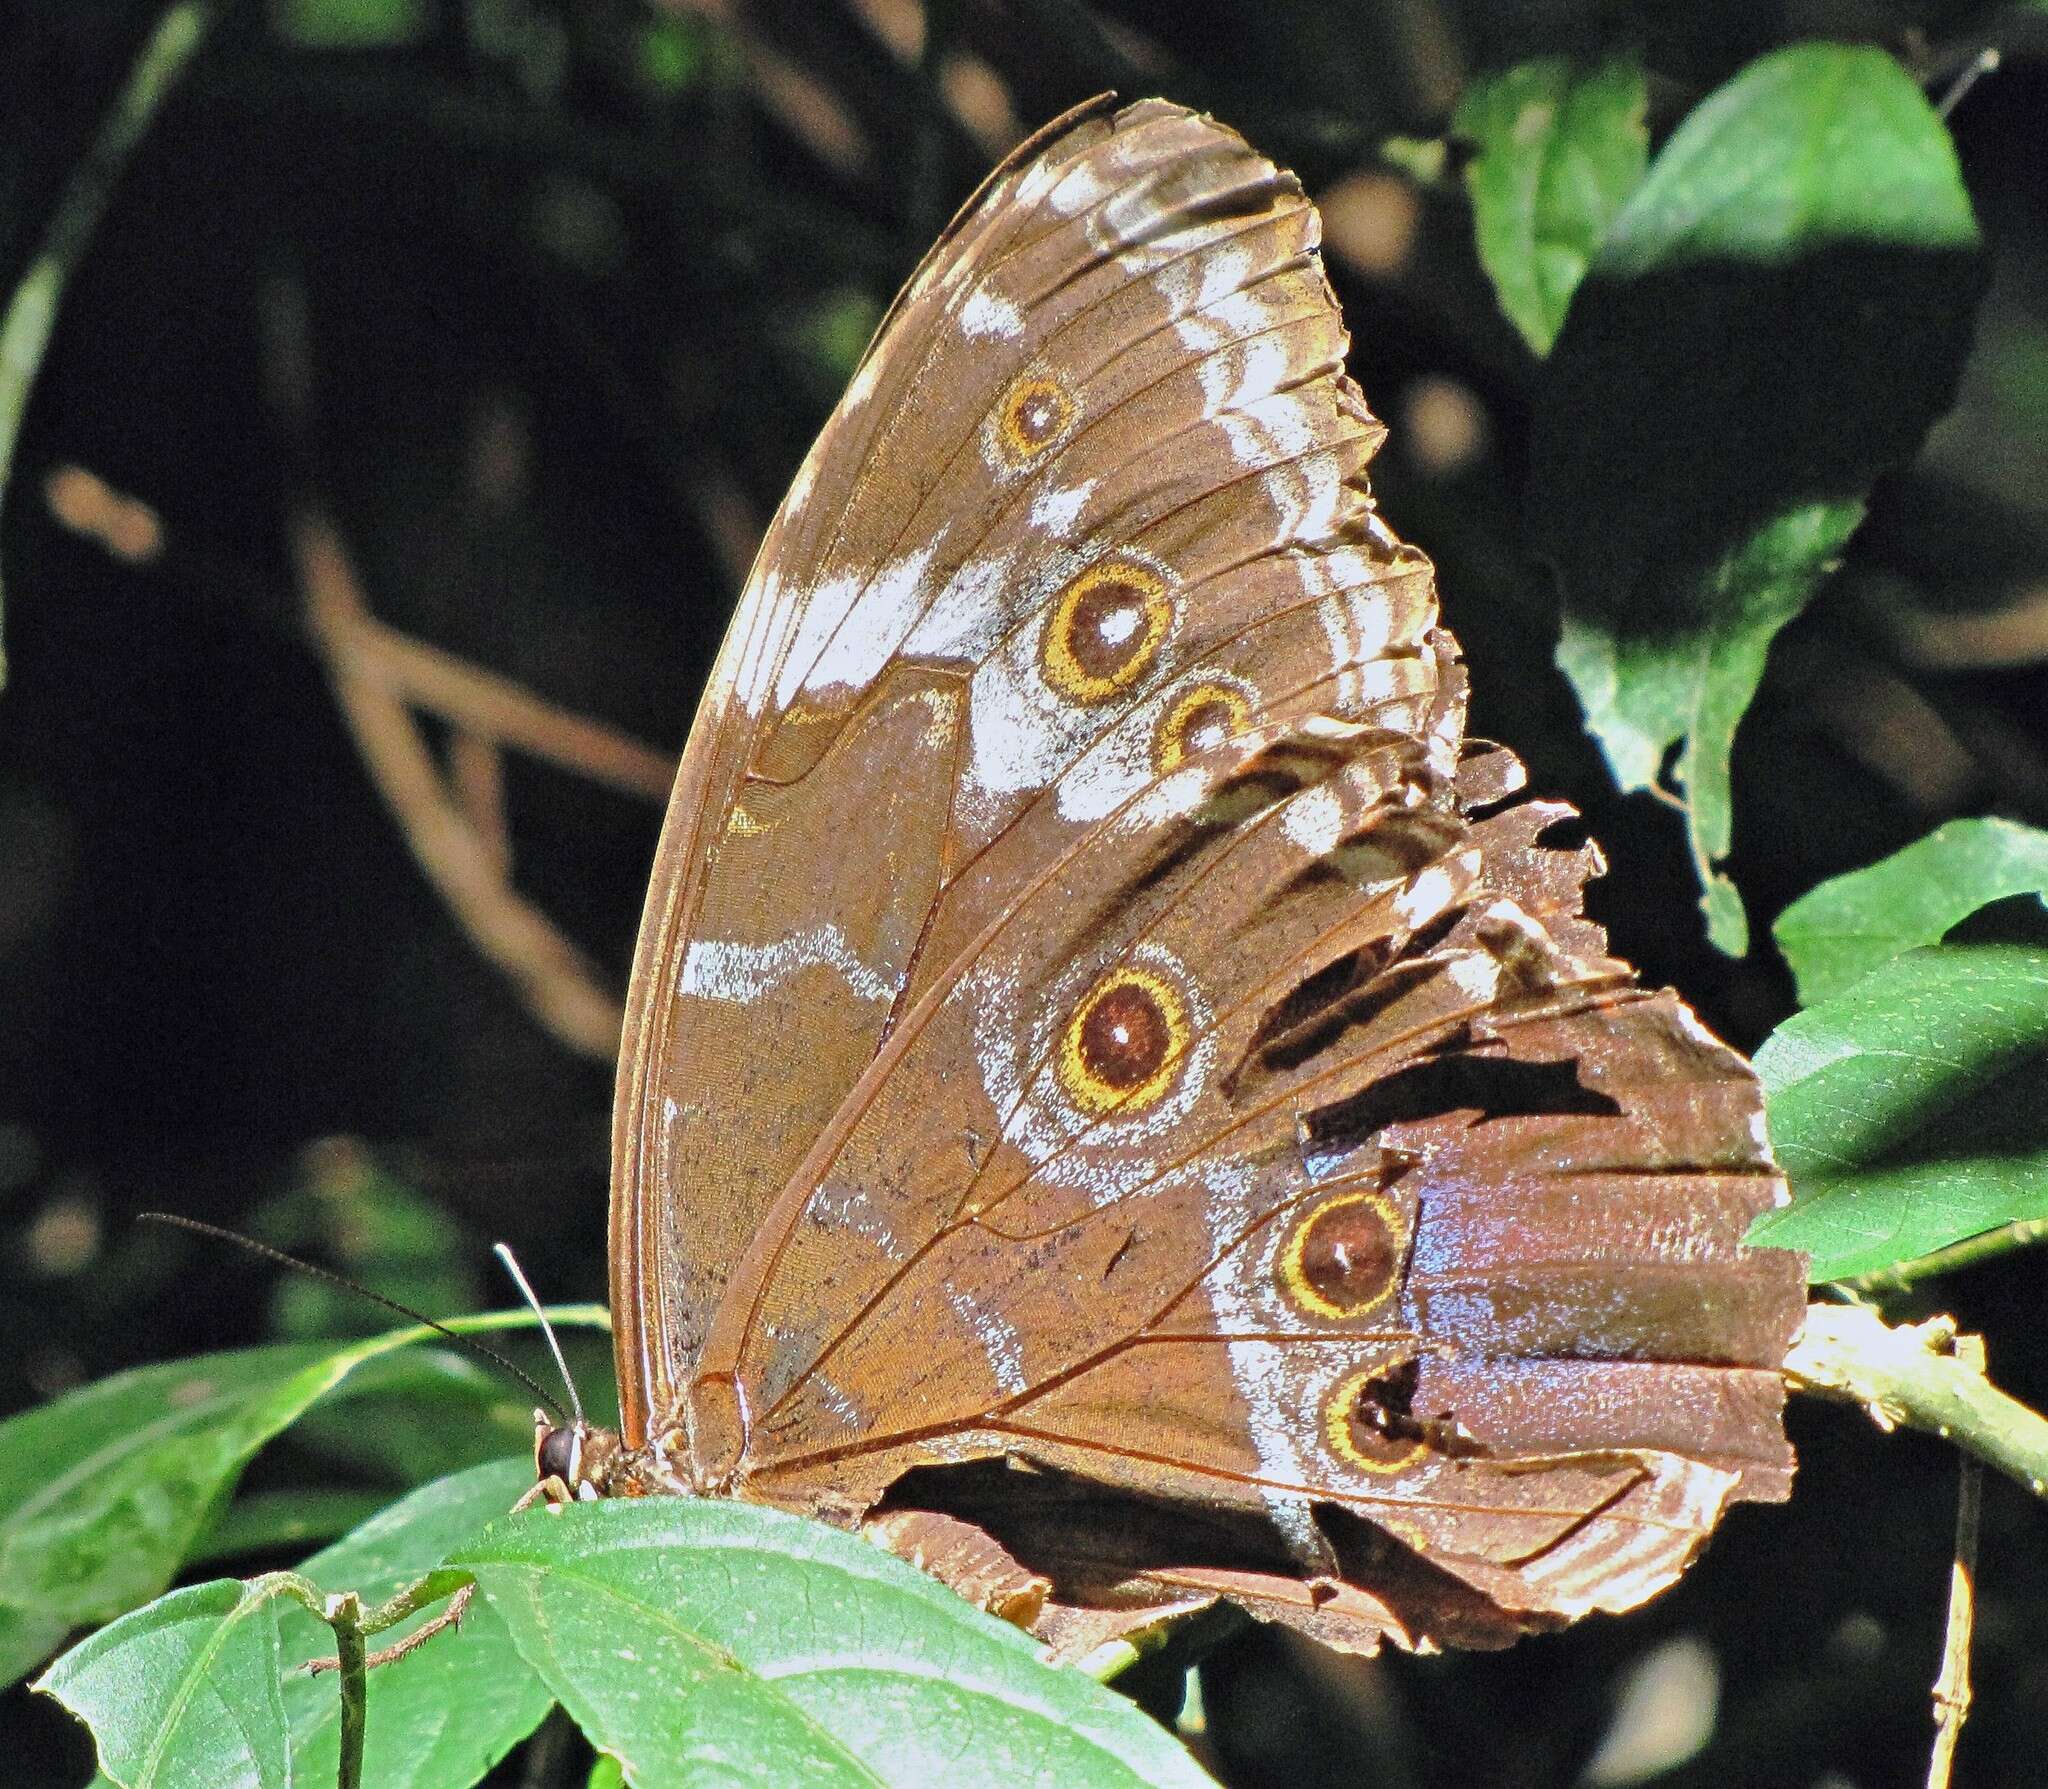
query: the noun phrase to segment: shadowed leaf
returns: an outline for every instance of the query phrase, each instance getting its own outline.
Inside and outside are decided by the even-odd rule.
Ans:
[[[1766,1087],[1772,1143],[1793,1187],[1793,1203],[1756,1221],[1750,1242],[1807,1251],[1815,1282],[1877,1272],[2006,1223],[2048,1215],[2048,1106],[2039,1095],[2048,1078],[2048,952],[2011,945],[1966,945],[1909,951],[1863,976],[1847,992],[1792,1017],[1768,1039],[1754,1060]]]
[[[1628,790],[1663,786],[1668,756],[1706,888],[1710,936],[1730,952],[1748,945],[1740,901],[1713,869],[1732,844],[1727,762],[1734,730],[1754,691],[1771,638],[1804,604],[1856,525],[1874,479],[1908,459],[1955,391],[1981,277],[1974,218],[1946,129],[1907,74],[1878,50],[1808,43],[1762,58],[1697,107],[1662,149],[1604,239],[1539,377],[1532,443],[1531,511],[1538,548],[1556,569],[1566,615],[1558,658],[1619,781]]]

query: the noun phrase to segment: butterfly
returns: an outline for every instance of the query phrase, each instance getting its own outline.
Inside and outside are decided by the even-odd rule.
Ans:
[[[1378,517],[1364,471],[1384,432],[1345,371],[1346,336],[1301,185],[1224,127],[1170,103],[1102,98],[1050,124],[994,170],[897,297],[768,531],[701,702],[667,814],[636,957],[615,1110],[610,1255],[622,1429],[541,1426],[539,1468],[562,1494],[743,1497],[865,1531],[1068,1651],[1222,1598],[1338,1646],[1486,1644],[1649,1597],[1680,1574],[1731,1501],[1788,1495],[1780,1365],[1803,1309],[1798,1257],[1740,1245],[1751,1218],[1782,1200],[1753,1073],[1670,993],[1643,989],[1580,910],[1598,852],[1568,839],[1568,807],[1523,799],[1517,759],[1465,734],[1466,681],[1425,560]]]

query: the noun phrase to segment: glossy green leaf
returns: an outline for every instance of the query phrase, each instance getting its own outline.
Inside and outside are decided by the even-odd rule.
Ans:
[[[2048,1214],[2048,952],[2015,945],[1960,945],[1908,951],[1857,980],[1846,992],[1795,1015],[1768,1039],[1754,1060],[1765,1086],[1773,1144],[1794,1190],[1791,1204],[1756,1221],[1750,1241],[1809,1252],[1816,1282],[1874,1273],[2009,1222]]]
[[[479,1598],[458,1626],[369,1674],[364,1781],[386,1789],[465,1789],[532,1732],[552,1706],[553,1696],[516,1651],[500,1617]],[[533,1467],[529,1456],[480,1466],[415,1491],[298,1569],[330,1593],[353,1589],[372,1607],[443,1563],[451,1552],[473,1542],[533,1484]],[[293,1605],[282,1612],[283,1697],[298,1781],[323,1785],[335,1780],[339,1702],[333,1675],[308,1676],[292,1668],[334,1650],[327,1627]],[[372,1647],[386,1647],[434,1617],[431,1610],[371,1639]]]
[[[0,1424],[0,1639],[14,1648],[0,1657],[11,1679],[31,1667],[71,1628],[104,1621],[158,1594],[199,1545],[248,1461],[258,1449],[321,1399],[353,1383],[392,1384],[388,1372],[430,1383],[451,1370],[432,1352],[356,1380],[359,1369],[431,1336],[429,1330],[407,1329],[341,1346],[296,1344],[215,1355],[136,1370],[91,1385]],[[531,1325],[525,1312],[462,1319],[450,1327],[474,1331]],[[602,1311],[580,1307],[551,1313],[558,1323],[602,1321]],[[469,1363],[453,1370],[469,1383]]]
[[[1539,376],[1533,409],[1530,510],[1536,544],[1557,574],[1566,618],[1558,657],[1620,782],[1630,790],[1670,786],[1684,798],[1714,941],[1730,951],[1747,947],[1740,899],[1714,869],[1732,845],[1727,765],[1735,727],[1752,695],[1772,636],[1806,603],[1857,522],[1874,479],[1907,460],[1954,393],[1981,281],[1974,217],[1946,128],[1905,71],[1876,49],[1811,43],[1763,57],[1699,105],[1666,143],[1604,237]]]
[[[293,1780],[284,1708],[281,1698],[277,1597],[267,1588],[227,1580],[185,1588],[123,1616],[64,1655],[35,1684],[92,1727],[104,1776],[127,1789],[288,1789]]]
[[[1453,120],[1453,133],[1476,147],[1464,170],[1479,254],[1503,310],[1538,355],[1549,352],[1580,281],[1620,207],[1643,176],[1647,160],[1646,87],[1641,67],[1624,59],[1589,67],[1564,58],[1545,58],[1479,77],[1468,86]]]
[[[635,1789],[698,1784],[916,1785],[1195,1785],[1208,1781],[1179,1744],[1125,1700],[1076,1670],[1045,1665],[1028,1636],[973,1609],[934,1579],[855,1537],[773,1510],[709,1499],[573,1505],[556,1516],[510,1519],[450,1562],[473,1571],[522,1651],[597,1747],[618,1758]]]
[[[1774,925],[1775,938],[1794,974],[1802,1004],[1811,1005],[1839,994],[1861,977],[1906,950],[1939,942],[1950,929],[1988,903],[2020,895],[2048,893],[2048,832],[1999,818],[1955,820],[1880,862],[1823,883],[1785,909]]]

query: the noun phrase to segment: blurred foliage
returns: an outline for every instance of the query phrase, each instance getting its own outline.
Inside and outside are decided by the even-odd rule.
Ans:
[[[1613,867],[1594,900],[1619,949],[1762,1058],[1800,1200],[1771,1223],[1852,1273],[2042,1209],[2039,830],[2048,816],[2048,197],[2037,177],[2048,24],[2040,7],[1826,0],[1726,4],[1280,0],[247,0],[173,9],[131,0],[20,0],[0,25],[0,563],[8,668],[0,724],[0,1373],[8,1410],[102,1381],[10,1429],[0,1644],[21,1668],[210,1556],[285,1566],[395,1490],[525,1444],[526,1400],[436,1352],[408,1351],[247,1463],[298,1399],[255,1387],[226,1423],[148,1424],[199,1351],[381,1327],[383,1319],[129,1219],[152,1206],[241,1226],[440,1316],[491,1302],[483,1245],[509,1238],[547,1297],[602,1288],[608,1071],[553,1042],[424,882],[359,760],[307,635],[291,520],[309,497],[331,513],[382,622],[665,751],[675,751],[753,543],[887,300],[957,201],[1016,136],[1104,86],[1204,106],[1300,173],[1320,201],[1360,383],[1394,430],[1375,477],[1387,515],[1432,554],[1473,675],[1475,725],[1524,753],[1536,788],[1577,802]],[[1258,1630],[1208,1652],[1182,1725],[1228,1784],[1901,1784],[1922,1777],[1947,1570],[1954,1455],[1831,1409],[1798,1408],[1794,1504],[1739,1514],[1684,1586],[1647,1610],[1492,1655],[1345,1662]],[[501,822],[518,889],[621,988],[659,816],[653,804],[516,754],[463,787]],[[2030,1781],[2048,1708],[2048,1570],[2038,1505],[1995,1483],[1985,1513],[1970,1779]],[[1954,1310],[2017,1396],[2048,1402],[2039,1256],[2012,1254],[1899,1295],[1897,1316]],[[1,1718],[24,1781],[85,1781],[90,1748],[54,1703],[14,1691]],[[519,1769],[582,1782],[589,1756],[548,1723]],[[175,66],[147,67],[166,18],[209,30]],[[1184,1658],[1132,1688],[1170,1715]],[[1940,112],[1987,46],[2005,65]],[[609,1376],[596,1349],[577,1352],[586,1397]]]

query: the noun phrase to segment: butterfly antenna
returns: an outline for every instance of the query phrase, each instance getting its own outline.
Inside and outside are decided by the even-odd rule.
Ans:
[[[523,1369],[492,1348],[419,1311],[383,1295],[340,1274],[302,1260],[241,1233],[181,1215],[157,1211],[138,1212],[136,1220],[174,1227],[227,1243],[313,1279],[327,1282],[432,1330],[467,1351],[506,1372],[533,1393],[540,1403],[560,1415],[561,1406]],[[541,1323],[559,1364],[562,1356],[544,1316]]]
[[[579,1395],[554,1331],[542,1307],[508,1245],[500,1241],[494,1245],[494,1250],[537,1319],[548,1347],[553,1356],[567,1393],[575,1426],[580,1430],[587,1427]]]

